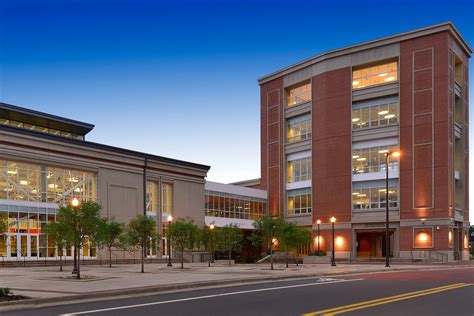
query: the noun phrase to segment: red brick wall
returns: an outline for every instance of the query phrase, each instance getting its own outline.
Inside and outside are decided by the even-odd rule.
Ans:
[[[284,130],[283,117],[283,108],[284,104],[283,95],[283,78],[279,78],[261,85],[260,87],[261,105],[261,180],[259,188],[268,190],[268,204],[269,214],[275,216],[280,215],[282,198],[282,184],[283,168],[282,159],[284,142],[283,135]]]
[[[401,219],[428,218],[439,218],[448,216],[449,208],[449,197],[453,189],[452,184],[449,180],[451,176],[450,165],[451,161],[448,140],[450,129],[448,108],[449,104],[448,85],[448,32],[444,32],[401,42],[400,49],[400,147],[402,154],[400,161],[400,173]]]
[[[312,177],[313,191],[313,222],[319,219],[328,224],[330,217],[335,216],[338,222],[349,222],[351,218],[351,127],[351,68],[343,68],[318,75],[313,77],[312,92],[312,161],[313,173]]]

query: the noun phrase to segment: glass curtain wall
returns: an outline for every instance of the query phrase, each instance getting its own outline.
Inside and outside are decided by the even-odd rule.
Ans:
[[[257,198],[245,196],[212,191],[206,191],[205,196],[205,215],[208,216],[254,220],[259,218],[266,214],[266,200]]]
[[[386,161],[385,154],[389,151],[393,150],[398,149],[398,146],[377,146],[377,147],[358,149],[353,149],[352,154],[352,158],[353,174],[360,174],[381,172],[385,172],[386,168]],[[389,163],[389,171],[398,171],[398,160],[392,158]]]
[[[353,209],[356,210],[361,210],[386,209],[386,185],[384,180],[381,181],[357,182],[353,183],[352,197]],[[391,179],[389,182],[389,208],[398,208],[398,179]]]

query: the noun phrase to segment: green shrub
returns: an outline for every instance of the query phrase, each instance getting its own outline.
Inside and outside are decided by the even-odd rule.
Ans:
[[[8,288],[0,288],[0,296],[7,296],[11,294],[11,290]]]
[[[312,252],[308,255],[311,256],[325,256],[328,254],[324,251],[318,251],[320,252],[315,251],[317,252]]]

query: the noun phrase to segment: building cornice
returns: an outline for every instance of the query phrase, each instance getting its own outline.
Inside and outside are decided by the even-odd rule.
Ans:
[[[469,57],[473,52],[471,48],[461,35],[452,22],[445,22],[439,24],[411,31],[389,36],[374,40],[341,48],[322,53],[309,58],[290,66],[264,76],[258,79],[258,84],[263,84],[270,81],[293,72],[307,67],[325,60],[350,54],[391,44],[397,43],[415,38],[445,31],[449,32],[462,48]]]

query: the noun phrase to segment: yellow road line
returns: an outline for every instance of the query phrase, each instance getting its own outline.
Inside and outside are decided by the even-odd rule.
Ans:
[[[341,310],[333,313],[325,314],[323,315],[327,316],[331,316],[343,313],[345,313],[361,309],[363,309],[394,302],[413,298],[426,295],[429,295],[440,292],[447,291],[451,290],[468,286],[472,285],[470,284],[462,284],[464,285],[460,285],[448,288],[433,291],[429,292],[421,293],[413,295],[395,299],[380,302],[362,306]]]
[[[309,316],[325,314],[330,315],[334,315],[351,310],[360,309],[364,308],[383,304],[398,300],[406,299],[418,296],[431,294],[456,288],[461,287],[472,285],[473,284],[459,283],[446,286],[428,289],[407,293],[392,296],[353,304],[348,305],[314,312],[310,313],[304,314],[304,316]]]

